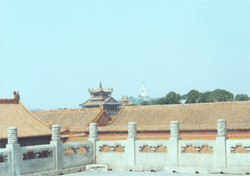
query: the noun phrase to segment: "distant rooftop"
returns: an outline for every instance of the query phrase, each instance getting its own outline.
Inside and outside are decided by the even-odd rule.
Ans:
[[[88,92],[92,93],[103,92],[105,92],[109,93],[113,92],[113,88],[110,88],[106,89],[102,88],[102,85],[100,81],[100,87],[96,89],[90,89],[89,87]]]

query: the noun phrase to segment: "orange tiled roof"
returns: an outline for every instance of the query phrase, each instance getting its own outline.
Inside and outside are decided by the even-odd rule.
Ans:
[[[44,136],[51,135],[51,131],[48,125],[36,118],[20,101],[19,102],[20,97],[18,93],[13,95],[15,96],[12,102],[11,99],[1,99],[0,102],[0,139],[4,139],[8,138],[7,128],[12,126],[17,127],[18,133],[18,137],[27,137]],[[18,102],[16,102],[16,99],[18,99]]]
[[[89,92],[94,93],[103,91],[104,92],[112,92],[112,90],[102,88],[102,87],[99,88],[91,90],[89,90]]]
[[[100,118],[103,113],[107,113],[101,108],[88,108],[86,109],[70,109],[60,110],[40,111],[33,111],[34,115],[42,121],[52,125],[57,124],[61,125],[61,131],[65,131],[66,129],[70,131],[81,131],[82,128],[88,126],[90,122],[95,122]]]
[[[89,92],[94,93],[103,91],[104,92],[108,92],[106,93],[110,92],[110,93],[114,90],[112,88],[110,89],[111,88],[107,89],[102,88],[102,85],[100,81],[100,87],[96,89],[89,89]]]
[[[111,98],[108,98],[102,101],[94,101],[90,99],[85,103],[82,105],[86,105],[99,104],[100,105],[109,100]]]
[[[118,101],[121,102],[127,101],[128,103],[127,104],[129,105],[134,104],[131,99],[130,99],[126,96],[124,96]]]
[[[129,122],[136,122],[138,131],[155,131],[170,130],[170,121],[179,121],[180,125],[180,130],[217,130],[217,119],[227,119],[227,129],[250,129],[250,101],[240,101],[238,102],[203,103],[195,104],[167,105],[136,106],[124,106],[117,115],[112,121],[109,126],[105,127],[98,127],[98,131],[127,131],[128,127],[127,126]],[[89,131],[86,127],[84,130]]]
[[[14,98],[12,99],[0,99],[0,104],[18,104],[20,99],[20,96],[18,90],[17,92],[15,91],[12,93],[14,94]]]
[[[120,102],[125,101],[131,102],[132,100],[127,97],[129,96],[124,95],[126,96],[122,96],[122,98],[118,101],[122,101]]]

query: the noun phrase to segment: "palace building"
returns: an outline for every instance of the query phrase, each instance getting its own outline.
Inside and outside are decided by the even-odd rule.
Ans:
[[[103,109],[99,107],[99,108],[76,109],[66,109],[58,110],[36,111],[31,112],[40,120],[46,123],[50,126],[59,124],[61,127],[62,140],[64,141],[69,138],[70,135],[76,137],[85,137],[86,133],[82,132],[82,128],[87,127],[88,127],[90,123],[97,123],[97,126],[100,127],[107,126],[110,122],[112,119]]]
[[[90,99],[88,99],[85,103],[78,105],[81,106],[83,107],[81,108],[90,108],[103,107],[104,111],[108,113],[109,115],[113,115],[118,113],[122,105],[121,103],[116,101],[112,96],[113,88],[110,88],[106,89],[102,88],[102,84],[100,82],[100,87],[96,89],[89,89],[88,92],[90,92]]]
[[[128,96],[124,96],[118,101],[121,102],[123,104],[129,105],[134,104],[131,99],[128,98]]]
[[[229,139],[250,139],[250,101],[235,101],[231,102],[225,102],[203,103],[188,104],[166,105],[133,106],[123,106],[119,112],[106,127],[98,127],[98,135],[100,139],[111,140],[108,138],[113,138],[116,140],[123,140],[127,138],[128,122],[136,122],[138,135],[139,139],[154,140],[161,139],[168,140],[170,133],[170,127],[169,125],[171,121],[179,121],[180,125],[180,135],[184,140],[197,139],[215,140],[217,133],[217,123],[218,119],[225,119],[227,122],[227,130]],[[71,142],[84,140],[86,139],[76,139],[72,138],[67,141]],[[88,128],[81,129],[87,133],[88,133]]]
[[[5,148],[7,143],[8,137],[8,132],[7,134],[8,127],[17,127],[18,131],[18,143],[22,146],[38,145],[45,144],[49,144],[49,143],[51,139],[51,131],[48,124],[45,123],[36,118],[20,101],[20,97],[19,92],[13,91],[14,97],[15,98],[11,99],[0,99],[0,148]]]

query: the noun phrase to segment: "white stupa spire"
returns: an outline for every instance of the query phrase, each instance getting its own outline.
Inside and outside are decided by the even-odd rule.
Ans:
[[[140,93],[141,97],[145,100],[148,100],[149,97],[146,92],[147,88],[145,88],[145,82],[143,82],[143,88],[141,90],[141,95]]]
[[[145,82],[143,82],[143,88],[141,90],[141,95],[142,97],[146,97],[147,95],[146,90],[148,89],[146,88],[145,87]]]

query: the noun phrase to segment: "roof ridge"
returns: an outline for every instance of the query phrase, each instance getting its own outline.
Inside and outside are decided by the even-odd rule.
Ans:
[[[109,97],[107,98],[102,102],[105,102],[111,99],[111,97]]]
[[[74,111],[79,111],[88,110],[92,109],[90,110],[94,109],[98,109],[96,108],[88,108],[84,109],[82,108],[78,108],[76,109],[65,109],[53,110],[49,110],[35,111],[30,111],[34,113],[35,113],[39,112],[37,113],[45,112],[43,113],[50,112],[59,112],[62,111],[60,112]]]
[[[0,99],[0,104],[19,104],[20,98],[19,91],[16,92],[15,90],[13,93],[14,94],[14,98],[12,99]]]
[[[238,101],[222,102],[213,102],[197,103],[191,103],[175,104],[171,104],[157,105],[153,105],[137,106],[127,106],[130,108],[140,108],[144,107],[142,108],[149,107],[160,107],[175,106],[183,106],[181,105],[185,106],[198,105],[196,106],[216,105],[231,104],[250,104],[250,103],[249,99],[248,101]]]
[[[100,111],[97,115],[91,122],[87,123],[86,127],[88,127],[90,123],[94,123],[92,122],[96,123],[96,122],[101,116],[101,115],[104,111],[104,109],[102,108],[97,108],[101,110]]]
[[[249,125],[240,125],[242,124],[249,123],[249,118],[250,113],[249,109],[250,101],[234,101],[230,102],[218,102],[200,103],[184,104],[162,105],[136,106],[129,106],[123,107],[117,115],[111,122],[109,126],[123,125],[127,125],[130,121],[134,121],[138,123],[138,126],[142,125],[148,126],[157,125],[153,127],[158,129],[159,125],[167,125],[168,121],[178,120],[181,124],[185,125],[185,128],[195,127],[200,128],[210,128],[216,124],[214,121],[215,120],[222,118],[227,120],[229,124],[235,123],[236,124],[231,126],[239,126],[239,128],[247,127]]]
[[[125,107],[127,107],[127,106],[123,106],[116,116],[115,115],[114,120],[113,118],[108,126],[112,124],[119,116],[123,111],[124,111]]]
[[[20,100],[19,103],[23,108],[24,108],[26,112],[39,122],[41,123],[50,129],[50,125],[44,122],[39,119],[26,108],[21,102]]]

